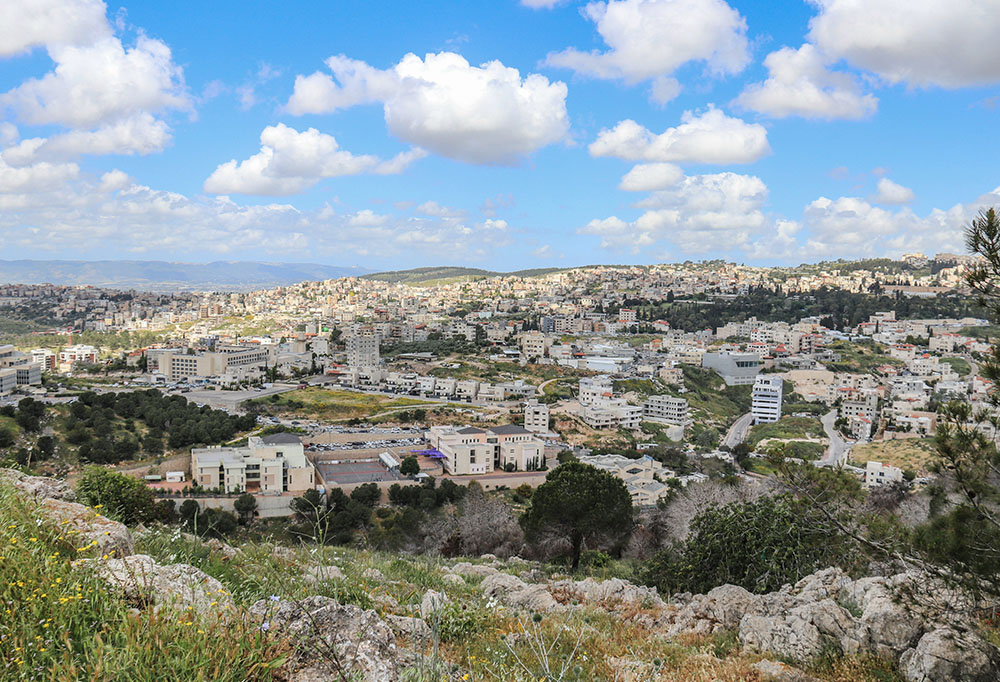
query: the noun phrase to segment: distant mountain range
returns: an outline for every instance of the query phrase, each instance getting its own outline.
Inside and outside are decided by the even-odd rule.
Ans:
[[[197,290],[245,290],[285,285],[308,280],[323,280],[349,276],[357,276],[372,272],[367,268],[334,266],[310,263],[279,263],[236,261],[219,261],[208,263],[188,263],[157,261],[140,261],[0,260],[0,283],[76,285],[90,285],[100,287],[157,291]]]
[[[406,270],[381,272],[363,275],[363,278],[382,281],[391,283],[416,284],[442,283],[448,281],[485,277],[508,276],[531,277],[557,272],[561,268],[542,268],[521,270],[510,272],[499,272],[473,268],[441,266],[443,267],[425,267]]]

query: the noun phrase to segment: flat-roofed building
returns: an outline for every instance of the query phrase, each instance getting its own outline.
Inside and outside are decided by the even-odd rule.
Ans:
[[[751,409],[753,422],[755,424],[776,422],[780,419],[782,411],[783,389],[783,378],[775,375],[766,375],[756,377],[752,390],[752,405]]]
[[[688,401],[683,398],[666,395],[653,395],[643,405],[643,418],[652,421],[675,425],[685,426],[690,422]]]
[[[548,405],[541,403],[536,399],[531,399],[526,402],[524,408],[524,428],[529,431],[535,433],[547,433],[549,430],[550,411]]]
[[[306,458],[301,440],[292,434],[282,433],[261,437],[250,437],[246,447],[232,448],[214,447],[193,449],[191,453],[192,478],[197,485],[207,489],[220,488],[227,492],[245,492],[266,494],[301,493],[315,487],[315,471],[311,462]]]
[[[759,354],[753,353],[720,352],[703,353],[701,360],[702,367],[715,370],[724,380],[727,385],[752,385],[762,366]]]
[[[541,469],[544,464],[544,443],[529,431],[518,425],[506,425],[482,429],[474,427],[442,426],[432,426],[426,433],[426,437],[431,446],[441,452],[444,457],[442,461],[447,472],[454,475],[472,475],[489,473],[497,469],[525,471]]]

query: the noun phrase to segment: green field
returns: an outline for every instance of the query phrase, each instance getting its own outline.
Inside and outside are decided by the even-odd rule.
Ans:
[[[783,416],[777,422],[771,423],[759,424],[752,427],[748,435],[747,442],[752,448],[762,441],[771,439],[784,440],[816,439],[826,437],[821,423],[817,418]]]
[[[956,357],[941,357],[941,362],[950,365],[955,372],[960,376],[968,376],[971,371],[971,366],[965,359]]]
[[[278,415],[296,415],[304,418],[330,420],[364,419],[389,410],[413,407],[429,407],[446,406],[442,403],[407,397],[394,397],[313,387],[252,400],[249,404],[258,405],[267,413]],[[450,405],[452,407],[469,407],[461,404]]]
[[[856,446],[851,451],[851,462],[857,466],[863,466],[868,461],[877,461],[887,465],[896,466],[904,470],[909,470],[918,475],[927,473],[936,451],[933,438],[909,438],[874,442]]]
[[[830,362],[824,363],[828,370],[838,372],[863,373],[871,373],[879,366],[884,365],[903,366],[902,361],[890,357],[881,347],[873,343],[858,343],[838,342],[829,345],[828,349],[840,355],[840,360],[836,362]]]

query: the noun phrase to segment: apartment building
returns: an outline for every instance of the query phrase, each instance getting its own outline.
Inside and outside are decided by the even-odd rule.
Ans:
[[[839,411],[839,417],[849,421],[858,416],[867,418],[870,421],[874,422],[877,414],[878,401],[878,397],[875,393],[870,393],[859,400],[847,400],[841,403]]]
[[[760,356],[755,353],[741,353],[725,351],[719,352],[703,353],[701,360],[702,367],[715,370],[729,386],[753,384],[762,366]]]
[[[604,398],[581,408],[580,416],[585,424],[595,429],[619,428],[630,429],[639,429],[643,416],[643,407],[630,405],[622,398]]]
[[[43,371],[56,371],[58,356],[51,350],[44,348],[37,348],[30,351],[32,362],[39,365]]]
[[[546,351],[552,345],[554,338],[537,331],[523,333],[520,337],[520,347],[522,355],[526,358],[542,358],[546,356]]]
[[[357,333],[351,335],[345,340],[347,364],[352,367],[361,368],[374,368],[380,365],[380,339],[371,328],[364,328]]]
[[[531,399],[526,402],[524,406],[524,428],[529,431],[535,433],[549,433],[549,427],[550,411],[548,405],[541,403],[536,399]]]
[[[613,382],[609,376],[601,375],[603,376],[581,378],[579,382],[578,393],[578,399],[581,405],[586,406],[594,405],[599,402],[611,397],[613,394]]]
[[[869,488],[891,483],[900,482],[903,480],[903,471],[898,467],[884,465],[880,462],[874,461],[870,461],[866,463],[864,478],[864,485]]]
[[[221,488],[227,492],[242,492],[266,494],[280,494],[285,493],[300,494],[315,487],[315,469],[305,455],[301,440],[292,434],[283,433],[260,437],[249,437],[247,447],[232,448],[216,447],[192,449],[191,458],[192,478],[197,485],[207,489]]]
[[[683,398],[666,395],[656,395],[650,397],[642,406],[643,417],[647,420],[667,424],[685,426],[690,422],[688,401]]]
[[[783,387],[783,377],[772,375],[756,376],[752,390],[752,420],[755,424],[776,422],[780,419],[782,411]]]

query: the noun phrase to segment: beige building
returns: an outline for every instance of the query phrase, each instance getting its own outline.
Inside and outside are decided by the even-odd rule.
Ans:
[[[547,433],[549,430],[549,423],[550,413],[548,405],[541,403],[536,399],[531,399],[526,402],[524,408],[524,428],[529,431],[535,433]]]
[[[583,456],[579,458],[581,462],[609,472],[624,482],[635,506],[654,506],[671,488],[662,481],[675,477],[674,472],[664,468],[662,464],[648,456],[644,456],[638,459],[631,459],[618,454]]]
[[[500,469],[515,471],[529,471],[540,470],[544,464],[544,443],[523,427],[514,424],[483,429],[473,427],[433,426],[426,433],[426,437],[431,446],[441,452],[445,457],[442,461],[448,473],[455,475],[481,475]]]
[[[643,405],[643,418],[652,421],[675,425],[686,426],[690,421],[688,400],[668,395],[653,395]]]
[[[258,345],[252,346],[232,346],[222,347],[215,352],[205,352],[192,354],[176,349],[167,350],[156,354],[157,371],[171,381],[177,381],[195,378],[220,377],[228,375],[240,378],[253,378],[254,374],[261,372],[269,365],[270,353],[268,349]]]
[[[291,434],[283,433],[269,436],[249,438],[247,447],[233,448],[214,447],[193,449],[191,455],[192,478],[195,484],[207,489],[221,488],[227,492],[242,492],[267,494],[300,493],[315,487],[315,470],[305,455],[303,446],[299,438]]]

